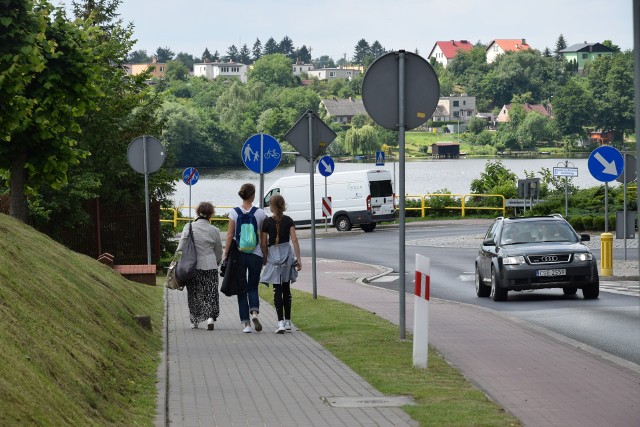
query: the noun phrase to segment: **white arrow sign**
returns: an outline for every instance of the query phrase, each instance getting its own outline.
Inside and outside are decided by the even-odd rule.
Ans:
[[[323,157],[320,162],[324,167],[324,170],[329,174],[333,173],[332,172],[332,168],[331,165],[326,162],[325,161]]]
[[[613,175],[617,177],[619,175],[616,166],[615,161],[608,162],[599,152],[594,153],[594,157],[598,162],[604,166],[604,170],[602,172],[606,174]]]

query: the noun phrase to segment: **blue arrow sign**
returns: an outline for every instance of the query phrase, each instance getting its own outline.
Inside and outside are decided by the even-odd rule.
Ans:
[[[621,153],[613,147],[607,146],[601,146],[593,150],[588,159],[588,168],[592,176],[597,180],[603,182],[609,182],[614,180],[623,172],[624,161]]]
[[[243,162],[247,168],[256,173],[269,173],[275,169],[279,164],[282,156],[282,151],[279,143],[273,136],[266,134],[255,134],[246,140],[242,148],[241,156]]]
[[[195,185],[198,181],[199,177],[199,173],[196,168],[191,167],[187,167],[183,172],[183,182],[188,185]]]
[[[326,177],[330,176],[333,172],[335,168],[335,165],[333,159],[329,156],[324,156],[319,160],[318,165],[318,171],[322,176]]]
[[[385,153],[382,151],[377,151],[376,154],[376,166],[384,166],[385,162]]]

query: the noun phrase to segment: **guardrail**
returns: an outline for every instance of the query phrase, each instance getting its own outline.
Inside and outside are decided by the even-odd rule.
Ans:
[[[437,207],[437,209],[441,209],[460,210],[462,218],[464,218],[467,210],[489,210],[502,211],[502,215],[506,216],[506,200],[504,196],[499,194],[449,194],[431,193],[423,195],[406,195],[404,199],[420,200],[420,207],[405,207],[405,210],[417,210],[421,211],[421,217],[426,217],[426,211],[430,209],[436,209],[433,207],[428,205],[427,200],[431,198],[440,197],[444,197],[453,198],[457,197],[460,202],[460,206],[451,206]],[[498,197],[501,201],[501,207],[475,206],[468,206],[466,200],[471,197]]]
[[[506,200],[503,195],[495,194],[442,194],[431,193],[423,195],[406,195],[404,200],[411,199],[420,199],[420,207],[406,207],[405,210],[417,210],[421,211],[421,217],[425,218],[427,210],[436,208],[427,204],[427,199],[437,197],[457,197],[460,202],[460,206],[451,206],[437,207],[437,209],[444,209],[457,210],[461,211],[461,216],[464,218],[467,211],[472,210],[489,210],[502,211],[502,215],[506,216]],[[171,212],[171,219],[163,218],[159,219],[161,223],[171,223],[175,229],[180,221],[187,222],[195,219],[195,217],[183,216],[179,216],[179,211],[183,209],[189,209],[189,206],[180,206],[172,208],[161,208],[161,211]],[[501,199],[501,207],[473,206],[468,206],[465,201],[471,197],[496,197]],[[216,215],[211,218],[209,222],[218,221],[229,221],[228,216],[224,216]],[[216,211],[223,209],[229,210],[235,208],[232,206],[215,206]],[[190,208],[195,212],[195,207]]]
[[[191,208],[194,213],[196,208],[192,206],[179,206],[172,208],[161,208],[161,217],[162,215],[162,211],[170,212],[171,219],[161,218],[160,221],[162,223],[171,223],[174,229],[177,228],[179,221],[187,222],[195,219],[195,217],[184,216],[180,216],[179,213],[182,209],[187,209]],[[210,222],[219,221],[229,221],[228,215],[226,216],[215,215],[210,218]],[[220,209],[224,209],[229,210],[235,208],[232,206],[215,206],[216,213]]]

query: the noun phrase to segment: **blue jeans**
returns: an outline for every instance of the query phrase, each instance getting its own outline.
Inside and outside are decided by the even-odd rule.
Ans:
[[[262,267],[262,257],[258,255],[243,253],[241,251],[239,267],[242,273],[247,275],[247,285],[246,292],[237,295],[238,306],[240,319],[242,323],[250,323],[250,312],[254,311],[258,314],[259,310],[259,299],[258,288],[260,275]]]

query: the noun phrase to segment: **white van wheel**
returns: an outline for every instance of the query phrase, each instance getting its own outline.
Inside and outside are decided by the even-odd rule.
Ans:
[[[347,216],[342,215],[337,218],[336,217],[335,223],[336,229],[339,231],[347,231],[351,230],[352,226],[351,222]]]

